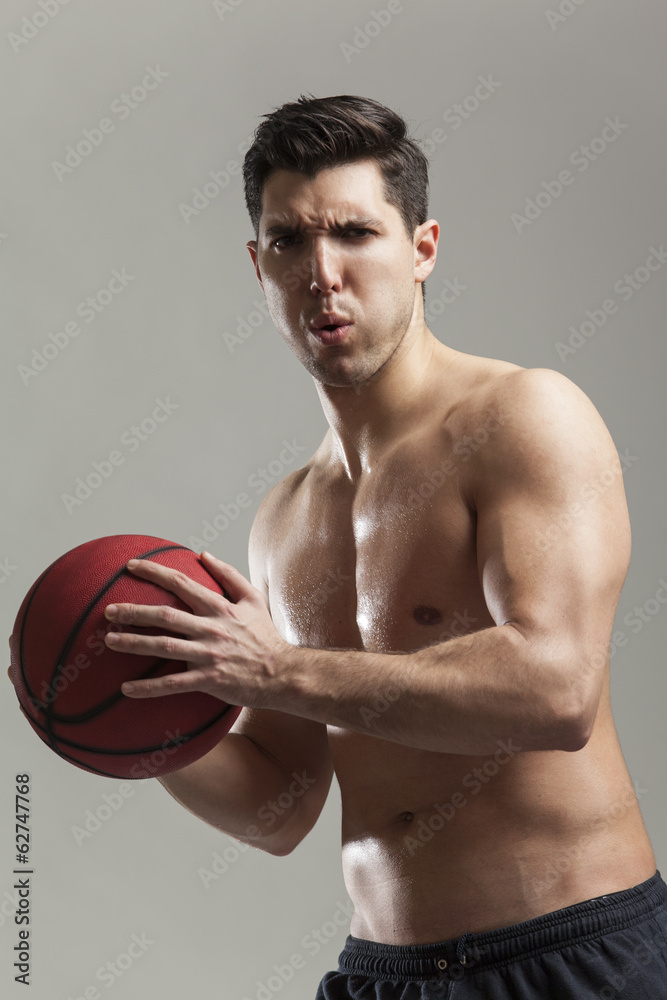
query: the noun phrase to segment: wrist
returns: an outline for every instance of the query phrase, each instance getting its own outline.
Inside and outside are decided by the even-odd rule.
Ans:
[[[281,640],[281,644],[272,652],[270,669],[276,683],[274,695],[268,707],[298,715],[303,711],[306,694],[306,680],[308,673],[308,664],[312,657],[313,651],[307,648],[293,645],[285,640]]]

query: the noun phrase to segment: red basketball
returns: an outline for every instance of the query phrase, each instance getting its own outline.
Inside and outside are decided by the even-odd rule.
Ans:
[[[23,712],[39,737],[64,759],[85,770],[105,776],[132,779],[155,777],[182,768],[207,753],[225,736],[242,710],[240,706],[231,706],[204,692],[191,692],[146,699],[132,699],[120,692],[122,682],[187,670],[185,662],[115,652],[102,641],[107,630],[165,634],[163,629],[113,625],[104,618],[104,608],[111,603],[166,605],[190,611],[180,599],[155,584],[132,575],[124,566],[130,558],[146,558],[179,570],[213,591],[228,596],[191,549],[162,539],[138,535],[119,535],[94,539],[67,552],[48,567],[28,591],[17,616],[11,642],[11,664],[14,686]]]

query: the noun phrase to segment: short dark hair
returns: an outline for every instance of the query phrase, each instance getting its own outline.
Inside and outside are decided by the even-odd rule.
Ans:
[[[428,219],[428,160],[415,141],[408,136],[407,124],[400,115],[373,99],[347,95],[322,98],[300,96],[296,102],[289,102],[262,117],[266,120],[255,129],[253,141],[244,158],[243,175],[246,204],[257,239],[259,231],[264,181],[273,169],[296,170],[312,178],[322,169],[364,159],[372,159],[378,163],[384,179],[385,199],[399,211],[409,238],[413,237],[415,228]],[[421,291],[425,299],[425,282]]]

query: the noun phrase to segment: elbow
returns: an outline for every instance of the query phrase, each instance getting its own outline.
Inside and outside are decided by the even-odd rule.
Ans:
[[[560,701],[559,709],[555,713],[556,718],[555,727],[558,745],[553,748],[569,752],[576,752],[581,750],[587,745],[592,733],[598,704],[593,704],[591,697],[583,697],[578,695],[570,690]]]
[[[292,853],[302,841],[308,831],[304,829],[294,821],[294,817],[290,818],[277,829],[267,833],[261,834],[256,826],[252,831],[254,837],[250,842],[252,846],[257,848],[275,857],[284,857]]]
[[[564,733],[563,745],[560,749],[569,752],[576,752],[582,750],[587,744],[590,738],[592,731],[592,725],[589,725],[587,718],[579,718],[574,721],[570,721]]]
[[[292,853],[298,845],[295,843],[292,844],[284,845],[274,845],[266,848],[267,853],[268,853],[275,857],[284,857]]]
[[[267,836],[260,838],[256,838],[250,839],[236,835],[235,838],[239,843],[245,845],[245,848],[250,847],[276,857],[283,857],[289,855],[298,845],[298,841],[288,841],[287,839]]]
[[[303,838],[301,837],[296,838],[293,831],[289,832],[285,831],[282,836],[278,832],[271,838],[266,837],[266,844],[256,844],[274,857],[284,857],[292,853],[300,843]]]
[[[540,750],[580,751],[586,746],[592,734],[599,702],[601,678],[588,672],[582,672],[580,668],[581,658],[574,643],[568,642],[558,646],[558,651],[554,653],[554,644],[550,642],[548,651],[536,657],[533,651],[532,667],[539,663],[540,675],[538,709],[533,716],[534,723],[524,741],[525,748]]]

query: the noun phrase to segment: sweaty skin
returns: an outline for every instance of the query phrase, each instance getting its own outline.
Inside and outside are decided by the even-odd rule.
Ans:
[[[362,161],[321,171],[313,177],[276,169],[265,181],[258,239],[247,244],[274,324],[314,381],[330,429],[311,459],[267,494],[254,521],[249,545],[250,584],[237,570],[207,555],[202,560],[232,596],[232,603],[147,560],[131,570],[177,593],[193,611],[123,606],[106,611],[109,620],[163,628],[171,634],[108,633],[105,642],[119,651],[184,660],[189,670],[137,683],[130,697],[152,697],[199,689],[244,708],[229,735],[204,758],[159,780],[179,802],[217,828],[279,856],[293,851],[317,821],[335,773],[341,789],[343,872],[354,909],[350,931],[356,937],[393,944],[421,944],[499,928],[639,883],[655,873],[655,860],[616,734],[609,697],[609,639],[630,556],[630,529],[619,456],[599,413],[580,389],[559,373],[466,354],[441,344],[425,324],[421,287],[435,265],[439,226],[429,219],[408,236],[398,209],[387,201],[377,163]],[[317,339],[311,324],[332,312],[349,323],[340,344]]]
[[[343,874],[355,908],[350,931],[356,937],[393,944],[428,943],[507,926],[580,901],[637,884],[655,873],[655,860],[618,741],[611,712],[607,660],[595,720],[588,743],[579,751],[520,751],[520,738],[499,739],[497,749],[478,756],[423,751],[373,736],[395,692],[381,688],[359,718],[367,723],[369,736],[332,725],[328,726],[329,749],[342,797]],[[478,572],[474,499],[482,450],[493,447],[495,421],[483,417],[496,384],[518,367],[493,360],[458,354],[449,369],[450,351],[438,345],[413,426],[379,457],[372,474],[351,485],[329,433],[307,466],[288,477],[269,505],[266,528],[273,536],[264,554],[271,614],[281,634],[299,646],[409,652],[493,626]],[[627,530],[622,506],[616,515],[621,547]],[[452,472],[441,482],[434,472],[450,457]],[[610,491],[622,490],[620,471]]]

